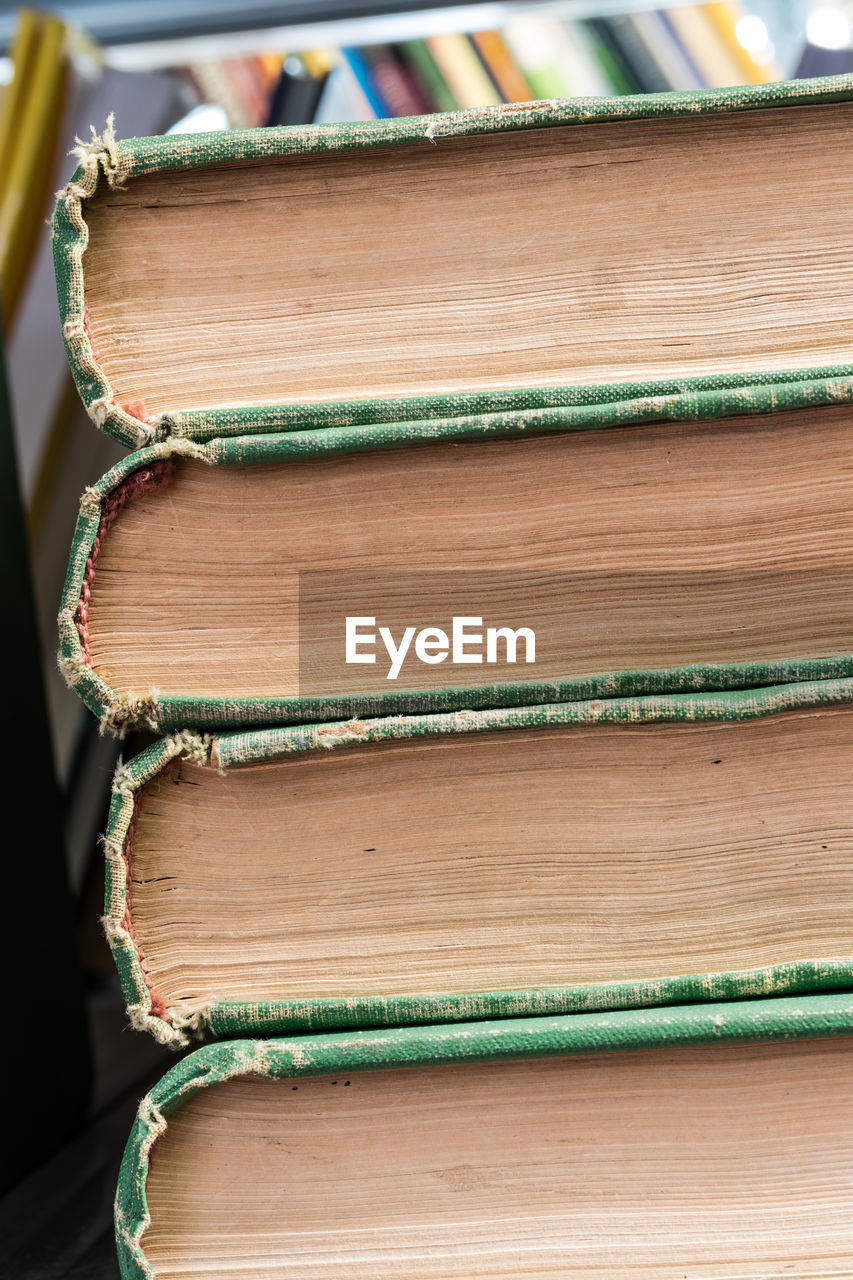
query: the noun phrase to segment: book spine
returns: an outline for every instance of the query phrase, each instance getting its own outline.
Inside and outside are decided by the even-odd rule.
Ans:
[[[597,52],[597,44],[588,28],[583,23],[563,22],[553,19],[551,23],[552,41],[556,57],[566,70],[575,94],[585,96],[611,97],[617,90],[606,72]]]
[[[635,91],[634,82],[615,50],[592,22],[587,22],[583,24],[586,33],[591,55],[598,63],[612,91],[620,95],[625,95]]]
[[[628,94],[642,93],[641,83],[632,66],[619,39],[618,34],[612,23],[602,18],[587,19],[588,25],[598,40],[601,48],[607,50],[611,62],[617,69],[618,82],[625,85],[621,92]]]
[[[742,71],[721,38],[717,28],[703,8],[683,7],[676,7],[669,10],[667,16],[692,62],[697,68],[705,84],[712,88],[736,86],[742,82]]]
[[[422,40],[408,40],[400,43],[399,48],[402,56],[411,69],[421,91],[435,112],[448,112],[458,110],[460,105],[444,76],[426,42]]]
[[[659,65],[651,55],[634,22],[627,16],[618,16],[601,20],[613,45],[618,49],[622,61],[628,68],[641,93],[659,93],[669,90],[671,86],[661,71]]]
[[[637,38],[644,43],[650,58],[657,66],[668,87],[672,89],[690,91],[705,87],[704,82],[663,13],[653,12],[632,15]]]
[[[338,107],[338,115],[352,121],[372,121],[377,119],[377,115],[347,59],[342,54],[331,76],[331,82],[336,95],[332,105]],[[324,118],[327,123],[331,123],[328,116]]]
[[[329,73],[316,76],[311,72],[302,59],[288,58],[286,65],[282,67],[278,83],[269,106],[266,121],[267,127],[283,126],[310,123],[313,119]]]
[[[552,23],[537,14],[510,19],[503,30],[503,36],[514,59],[538,98],[547,99],[571,97],[576,91],[566,67],[560,64],[554,48]]]
[[[391,116],[390,106],[382,94],[372,74],[370,65],[362,50],[354,47],[347,47],[342,49],[342,54],[375,116],[379,118]]]
[[[378,92],[387,106],[387,114],[396,117],[415,116],[430,112],[430,104],[420,89],[415,79],[398,59],[389,44],[366,46],[363,52]]]
[[[714,3],[708,3],[702,6],[703,10],[731,58],[733,63],[740,70],[740,78],[743,82],[758,84],[780,79],[781,75],[777,67],[771,63],[760,64],[739,40],[736,33],[737,22],[744,15],[739,4],[718,0]]]
[[[453,33],[428,38],[427,46],[435,61],[455,100],[461,108],[474,108],[500,104],[502,99],[465,35]]]
[[[5,175],[17,143],[28,89],[31,85],[36,57],[41,38],[43,18],[33,10],[25,8],[19,13],[11,55],[12,76],[0,98],[0,171]]]
[[[488,72],[505,102],[522,102],[531,100],[535,96],[532,88],[518,67],[500,32],[495,30],[472,33],[471,39]]]

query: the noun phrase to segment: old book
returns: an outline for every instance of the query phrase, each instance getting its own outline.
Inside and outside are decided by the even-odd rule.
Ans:
[[[186,732],[155,744],[117,773],[107,837],[106,927],[134,1025],[176,1045],[193,1033],[250,1034],[610,1008],[848,987],[853,984],[850,760],[853,753],[853,678],[748,691],[558,704],[531,708],[343,722],[208,737]]]
[[[853,76],[645,97],[512,104],[446,115],[343,125],[116,141],[110,128],[81,152],[81,165],[56,205],[54,244],[65,338],[80,392],[94,421],[133,447],[170,435],[199,439],[321,425],[333,427],[577,404],[683,395],[694,416],[714,409],[719,386],[796,385],[801,405],[849,395],[853,238],[847,213],[853,186],[843,156],[853,118]]]
[[[143,1100],[126,1149],[116,1200],[116,1233],[123,1280],[204,1276],[349,1280],[356,1275],[387,1280],[492,1279],[525,1276],[589,1278],[674,1277],[839,1278],[853,1273],[853,1106],[849,1084],[853,999],[847,994],[598,1014],[225,1043],[198,1050],[174,1067]]]
[[[847,404],[784,412],[788,386],[765,387],[776,411],[670,422],[642,420],[688,411],[688,397],[663,406],[608,405],[503,415],[222,438],[205,443],[169,440],[130,456],[84,494],[61,613],[62,661],[68,678],[106,725],[162,729],[250,724],[512,705],[632,693],[728,688],[853,674],[853,472],[847,462],[853,412]],[[743,391],[719,391],[722,414],[738,412]]]

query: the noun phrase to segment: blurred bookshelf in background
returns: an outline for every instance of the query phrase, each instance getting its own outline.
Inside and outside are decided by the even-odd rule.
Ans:
[[[470,108],[531,99],[699,89],[853,70],[853,0],[744,0],[740,3],[675,4],[657,9],[623,0],[557,0],[547,3],[424,4],[416,10],[385,0],[306,0],[301,4],[255,0],[237,10],[231,0],[150,0],[143,4],[78,0],[39,13],[0,5],[0,291],[10,405],[0,418],[13,433],[35,585],[36,636],[22,642],[40,646],[51,743],[64,807],[62,840],[71,891],[78,908],[85,968],[89,974],[113,972],[98,932],[88,925],[99,913],[101,862],[97,849],[117,746],[97,732],[54,666],[55,615],[80,493],[120,457],[121,450],[87,421],[69,377],[59,326],[48,227],[53,193],[68,179],[75,137],[87,138],[114,112],[118,136],[353,120]]]
[[[473,107],[527,99],[683,90],[829,73],[849,67],[853,5],[843,0],[745,0],[741,3],[678,3],[655,9],[626,0],[553,0],[549,3],[434,4],[416,11],[399,4],[253,3],[238,12],[216,0],[200,3],[106,4],[89,1],[54,6],[68,30],[85,31],[91,54],[113,71],[171,75],[193,114],[181,127],[204,129],[362,119]],[[0,6],[0,80],[13,75],[15,16]],[[133,130],[119,118],[119,132],[128,136]]]

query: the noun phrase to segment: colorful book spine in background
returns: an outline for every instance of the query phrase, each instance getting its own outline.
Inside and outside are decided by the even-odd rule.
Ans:
[[[268,108],[265,122],[267,126],[281,126],[310,123],[314,120],[318,105],[333,65],[332,59],[323,57],[322,53],[317,52],[286,58]]]
[[[505,102],[520,102],[532,100],[535,96],[532,88],[516,63],[501,33],[495,29],[472,33],[471,40],[489,74]]]
[[[444,112],[458,110],[460,105],[425,40],[406,40],[395,46],[410,67],[421,92],[429,103],[431,111]]]
[[[598,42],[586,24],[551,19],[552,45],[558,58],[567,71],[576,96],[608,97],[621,92],[621,87],[611,79],[608,64],[599,57]]]
[[[635,87],[630,75],[626,73],[625,60],[615,50],[612,42],[603,39],[600,24],[567,22],[547,13],[531,15],[521,15],[508,21],[503,34],[511,53],[526,79],[539,97],[546,98],[565,96],[601,97],[628,92]]]
[[[266,123],[271,101],[280,78],[283,55],[260,55],[255,57],[193,63],[188,69],[188,73],[202,100],[219,104],[225,112],[231,128],[254,128]]]
[[[667,11],[668,20],[691,61],[695,65],[705,84],[711,88],[729,87],[743,83],[744,77],[740,61],[736,59],[729,45],[723,41],[718,27],[704,7],[685,6],[672,8]]]
[[[693,90],[707,87],[705,80],[689,56],[683,44],[679,39],[665,12],[657,11],[632,14],[628,20],[633,28],[639,46],[644,48],[651,64],[655,65],[669,88],[675,90]]]
[[[378,118],[388,117],[393,114],[390,110],[389,104],[381,92],[371,71],[370,64],[362,49],[354,46],[348,46],[341,49],[342,56],[345,60],[361,92],[368,103],[373,114]]]
[[[431,104],[408,67],[397,57],[393,48],[388,43],[365,46],[362,50],[366,64],[366,70],[378,98],[384,103],[386,116],[393,117],[414,116],[429,113],[432,109]]]
[[[355,121],[373,120],[377,118],[376,112],[349,60],[341,49],[335,67],[330,76],[326,92],[321,97],[315,119],[328,123],[344,120]]]
[[[740,4],[735,0],[716,0],[716,3],[706,3],[702,8],[723,47],[729,52],[735,69],[739,74],[739,82],[748,83],[764,83],[782,79],[781,71],[771,62],[759,63],[737,36],[737,24],[744,15]]]
[[[553,31],[552,21],[537,14],[514,17],[505,25],[502,34],[513,57],[538,99],[569,98],[575,91],[566,68],[561,64],[559,52],[552,43]]]
[[[613,79],[624,87],[619,92],[633,94],[641,92],[641,81],[620,38],[611,21],[601,18],[586,19],[587,25],[599,43],[599,47],[606,55],[615,71]]]
[[[610,43],[617,51],[622,62],[629,70],[639,92],[644,93],[664,92],[673,88],[660,66],[656,58],[651,55],[647,43],[631,16],[616,16],[596,21],[597,27],[606,31]]]
[[[464,34],[450,33],[429,38],[426,42],[443,78],[460,108],[474,108],[501,104],[502,99],[471,43]]]
[[[634,80],[615,49],[602,32],[592,21],[581,24],[592,56],[594,56],[611,87],[613,94],[628,94],[636,91]]]

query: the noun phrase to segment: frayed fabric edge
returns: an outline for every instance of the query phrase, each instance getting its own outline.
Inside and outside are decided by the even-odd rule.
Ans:
[[[217,465],[218,456],[215,446],[198,444],[187,440],[171,440],[150,447],[143,455],[132,454],[106,473],[97,484],[86,488],[82,494],[60,611],[57,618],[60,644],[57,662],[63,677],[98,719],[101,733],[108,732],[122,738],[131,729],[147,729],[158,734],[163,731],[159,710],[160,691],[153,687],[141,692],[129,691],[118,693],[109,687],[88,662],[77,626],[78,611],[81,605],[89,557],[99,536],[101,516],[109,496],[138,471],[151,464],[178,458],[192,458],[209,465]]]
[[[83,204],[95,194],[102,180],[112,189],[123,190],[133,166],[129,154],[121,149],[115,134],[115,117],[111,112],[101,135],[91,126],[91,138],[87,142],[78,137],[70,153],[79,163],[70,181],[56,194],[57,210],[61,206],[75,235],[66,253],[71,285],[65,289],[63,333],[69,357],[87,413],[95,425],[101,429],[111,428],[122,442],[135,448],[143,447],[157,439],[157,427],[136,418],[117,403],[109,379],[96,358],[87,324],[84,295],[83,256],[88,246],[89,232],[83,213]],[[78,372],[89,385],[88,393],[81,385]],[[58,234],[55,214],[53,233],[55,240]]]
[[[154,994],[141,950],[133,931],[128,883],[130,873],[127,846],[139,790],[160,772],[170,761],[179,757],[205,766],[211,763],[213,739],[208,735],[184,731],[161,741],[129,765],[120,760],[115,772],[112,789],[113,801],[104,847],[107,867],[104,913],[101,922],[119,975],[130,1024],[136,1030],[148,1032],[159,1043],[174,1049],[186,1047],[192,1039],[201,1039],[210,1029],[214,1000],[189,1011],[168,1007],[155,1010]]]
[[[222,1084],[233,1078],[248,1075],[266,1076],[270,1074],[268,1043],[260,1040],[249,1040],[229,1047],[229,1061],[227,1066],[192,1077],[184,1081],[161,1104],[155,1097],[158,1086],[142,1098],[137,1109],[136,1124],[127,1146],[122,1169],[133,1174],[133,1192],[129,1197],[120,1179],[114,1203],[114,1218],[117,1241],[124,1249],[136,1268],[136,1274],[150,1280],[155,1280],[155,1272],[143,1249],[142,1240],[151,1223],[151,1215],[145,1194],[152,1148],[168,1129],[168,1118],[186,1099],[210,1084]]]

